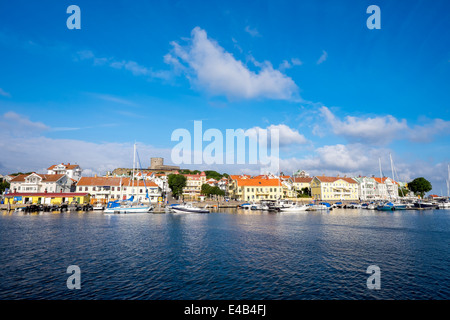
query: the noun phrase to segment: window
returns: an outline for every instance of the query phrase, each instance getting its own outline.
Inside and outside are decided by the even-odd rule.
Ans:
[[[88,187],[85,187],[85,191],[88,191]]]
[[[79,187],[79,191],[82,191],[82,187]]]
[[[115,187],[112,187],[111,190],[114,191],[115,191]]]

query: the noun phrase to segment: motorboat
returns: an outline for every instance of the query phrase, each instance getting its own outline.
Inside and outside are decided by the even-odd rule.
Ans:
[[[450,201],[442,201],[444,202],[439,202],[438,205],[439,209],[450,209]]]
[[[154,210],[152,205],[146,205],[142,203],[132,203],[134,202],[120,204],[116,206],[110,202],[109,204],[108,202],[108,206],[104,211],[104,213],[108,214],[112,213],[117,214],[141,213],[148,213]]]
[[[104,204],[100,203],[102,202],[98,202],[93,206],[93,210],[104,210],[105,208]]]
[[[439,207],[438,204],[432,202],[418,201],[414,203],[414,207],[417,209],[435,209]]]
[[[376,205],[373,203],[369,203],[366,208],[368,210],[375,210],[376,209]]]
[[[347,205],[346,204],[346,208],[354,209],[361,208],[361,204],[355,203],[351,203]]]
[[[171,206],[170,210],[174,213],[210,213],[206,206],[204,208],[200,208],[193,205],[193,203],[184,203],[186,204],[175,205]]]
[[[249,203],[244,203],[239,206],[240,208],[250,210],[253,204]]]
[[[408,205],[400,203],[387,202],[379,205],[375,208],[379,211],[389,211],[402,210],[406,210]]]
[[[279,211],[282,212],[300,212],[305,211],[310,207],[306,205],[291,205],[293,206],[283,207],[279,208]]]
[[[322,203],[308,205],[307,211],[314,211],[331,210],[332,208],[330,204],[325,202],[320,202]]]

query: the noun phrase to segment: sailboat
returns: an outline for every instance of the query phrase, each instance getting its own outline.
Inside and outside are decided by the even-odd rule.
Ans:
[[[407,209],[407,205],[402,203],[399,201],[395,201],[391,199],[391,201],[378,205],[376,209],[379,211],[390,211],[401,210],[405,210]],[[393,183],[395,183],[393,162],[391,154],[390,153],[390,158],[392,174],[392,179]],[[381,160],[379,159],[380,170],[381,180],[382,182],[383,177],[381,167]],[[390,192],[388,188],[386,187],[389,194],[389,198],[391,198],[392,197]]]
[[[152,211],[153,207],[149,201],[149,205],[145,205],[145,204],[135,199],[134,193],[130,198],[122,201],[118,200],[108,202],[107,208],[104,211],[104,213],[147,213]],[[132,187],[133,192],[135,190],[134,185],[135,175],[136,155],[139,157],[136,150],[136,142],[134,145],[133,166],[132,177]],[[149,198],[148,194],[148,190],[145,184],[145,179],[144,184],[146,192],[146,198]]]

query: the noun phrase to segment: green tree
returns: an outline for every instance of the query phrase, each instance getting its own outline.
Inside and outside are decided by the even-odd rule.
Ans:
[[[5,190],[5,189],[9,188],[8,189],[10,188],[10,184],[6,181],[2,181],[4,182],[0,182],[0,194],[2,194]]]
[[[204,196],[217,195],[224,196],[225,194],[225,192],[218,187],[216,186],[211,186],[207,184],[203,184],[201,187],[201,194],[206,195]]]
[[[178,197],[182,194],[183,190],[183,189],[186,185],[187,178],[183,175],[179,174],[170,174],[168,177],[168,181],[169,187],[172,191],[172,195],[176,197]]]
[[[422,199],[424,195],[424,194],[432,190],[432,186],[430,182],[424,178],[423,177],[419,177],[408,183],[408,189],[415,193],[416,195],[420,195]]]

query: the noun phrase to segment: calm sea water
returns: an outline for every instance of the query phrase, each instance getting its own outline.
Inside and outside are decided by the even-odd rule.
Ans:
[[[274,213],[223,211],[209,214],[164,214],[106,215],[100,212],[77,213],[5,214],[0,216],[0,299],[150,299],[154,300],[243,299],[271,300],[334,299],[450,299],[450,210],[389,212],[338,209],[330,212]],[[79,265],[81,272],[81,290],[67,290],[66,281],[69,276],[66,272],[69,265]],[[367,268],[371,265],[378,265],[381,271],[381,290],[367,289]]]

